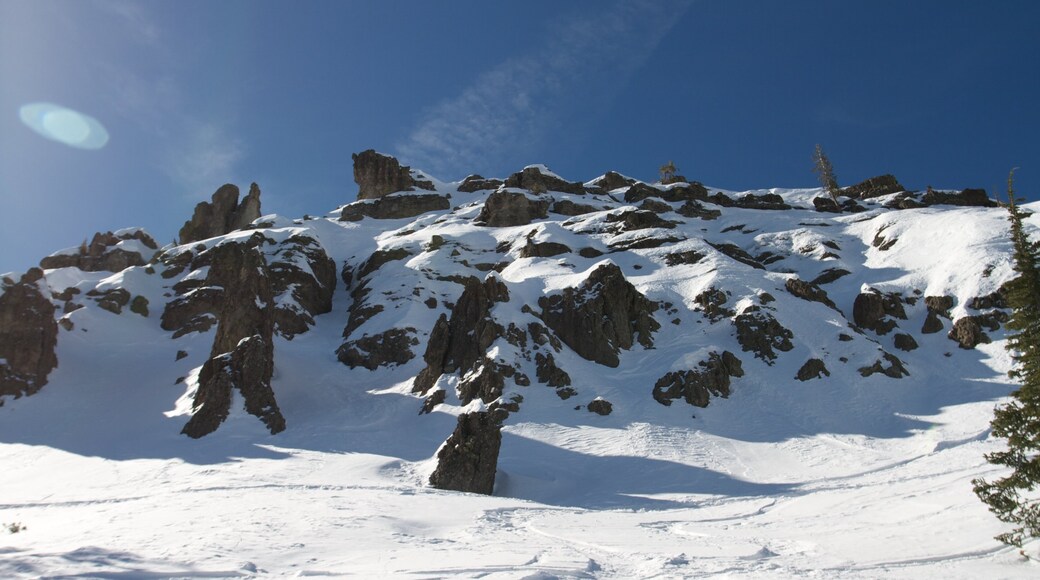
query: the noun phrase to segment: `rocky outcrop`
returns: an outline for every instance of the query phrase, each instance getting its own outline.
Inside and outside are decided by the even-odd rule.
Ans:
[[[713,220],[721,217],[721,211],[716,209],[709,209],[702,204],[695,201],[686,201],[676,212],[685,217],[692,218],[696,218],[704,220]]]
[[[543,193],[549,191],[554,191],[572,194],[585,194],[584,185],[580,182],[569,182],[552,175],[544,174],[538,166],[529,166],[507,178],[504,183],[504,187],[525,189],[538,193]]]
[[[905,333],[897,333],[894,337],[894,346],[898,349],[908,352],[917,349],[919,346],[913,336]]]
[[[427,365],[413,381],[413,393],[426,394],[442,374],[458,372],[464,376],[471,371],[480,371],[481,367],[487,367],[487,373],[496,370],[491,362],[485,360],[486,352],[493,342],[503,334],[503,327],[496,323],[489,312],[495,303],[509,301],[509,295],[506,285],[493,276],[482,282],[474,278],[466,279],[463,292],[452,309],[450,318],[442,314],[434,325],[423,358]],[[489,403],[499,396],[502,392],[494,393],[494,388],[466,388],[467,392],[482,391],[482,399]],[[485,386],[495,378],[476,372],[462,383],[480,382]],[[463,396],[463,404],[471,402]]]
[[[255,236],[247,243],[226,243],[212,249],[207,283],[222,288],[224,295],[217,318],[218,324],[210,355],[200,371],[198,386],[193,403],[193,415],[181,431],[190,437],[198,438],[215,431],[231,412],[232,389],[237,389],[244,399],[246,411],[260,418],[273,435],[285,429],[285,421],[277,405],[270,382],[273,371],[274,304],[270,278],[264,256],[258,247],[262,239]]]
[[[524,193],[505,191],[496,191],[489,195],[481,211],[476,219],[478,224],[490,227],[506,227],[530,224],[534,219],[544,219],[548,217],[549,199],[533,199]]]
[[[273,311],[275,330],[282,336],[289,339],[308,330],[314,323],[314,316],[331,311],[333,294],[336,284],[335,264],[316,239],[297,233],[278,244],[256,231],[246,243],[261,253],[276,305]],[[160,262],[168,267],[163,276],[170,272],[175,276],[188,268],[195,273],[172,286],[179,296],[166,304],[161,319],[161,326],[164,330],[173,331],[175,339],[187,333],[208,331],[216,322],[227,295],[223,286],[213,282],[212,270],[206,271],[217,254],[218,246],[209,250],[202,248],[190,249],[178,248],[160,257]]]
[[[756,306],[745,310],[733,320],[737,333],[737,340],[745,352],[753,352],[756,357],[771,365],[777,357],[775,350],[786,352],[792,350],[794,346],[790,339],[794,336],[792,332],[781,325],[772,315],[760,310]]]
[[[708,244],[728,257],[757,269],[765,269],[764,265],[737,245],[730,243],[716,243],[708,242]]]
[[[811,358],[804,363],[797,372],[795,378],[800,381],[806,381],[831,375],[826,367],[823,360],[815,358]]]
[[[578,288],[567,288],[562,293],[540,298],[538,303],[542,310],[541,319],[566,344],[583,358],[611,367],[617,367],[619,363],[618,353],[623,349],[630,349],[636,341],[648,348],[653,346],[652,333],[661,327],[651,315],[659,307],[640,293],[628,282],[620,268],[611,262],[597,267]]]
[[[597,398],[590,402],[587,406],[588,411],[601,416],[606,416],[611,414],[613,409],[612,403],[607,400],[601,398]]]
[[[601,209],[590,205],[576,203],[570,200],[557,200],[552,205],[550,211],[557,214],[562,215],[573,216],[582,215],[599,211]]]
[[[890,378],[899,379],[910,374],[905,368],[901,360],[889,353],[883,351],[881,359],[878,359],[872,366],[859,368],[858,371],[863,377],[868,377],[876,373],[880,373]]]
[[[479,175],[474,174],[466,177],[456,189],[460,192],[471,193],[484,190],[494,190],[503,185],[503,181],[498,179],[486,179]]]
[[[990,339],[983,330],[976,317],[971,316],[968,316],[957,319],[954,323],[952,328],[947,337],[957,342],[960,348],[965,349],[974,349],[978,344],[985,343],[989,343]]]
[[[943,192],[929,189],[921,198],[920,202],[926,205],[948,205],[974,207],[997,207],[998,205],[995,201],[991,200],[983,189],[973,189],[969,188],[956,193]]]
[[[606,218],[606,222],[613,225],[612,229],[614,233],[654,228],[673,229],[676,227],[676,223],[663,219],[655,212],[644,210],[629,210],[610,214]]]
[[[628,187],[636,183],[635,179],[627,178],[615,171],[608,171],[607,173],[593,181],[592,185],[600,188],[605,192],[610,192],[624,187]]]
[[[673,400],[682,398],[691,405],[703,408],[708,406],[711,396],[726,398],[730,395],[731,377],[742,377],[744,374],[741,361],[729,351],[725,351],[720,355],[715,352],[710,353],[707,360],[697,363],[700,369],[670,372],[660,378],[653,388],[652,395],[655,400],[666,406],[670,406]]]
[[[435,189],[430,181],[413,178],[412,172],[408,166],[401,166],[397,159],[391,156],[381,154],[370,149],[360,153],[352,155],[354,180],[360,188],[356,199],[362,200],[379,198],[391,193],[403,191],[410,191],[416,188],[431,190]]]
[[[571,379],[570,375],[558,366],[552,353],[543,353],[539,352],[535,354],[536,372],[536,377],[538,381],[551,387],[564,387],[571,385]]]
[[[180,229],[178,237],[181,245],[222,235],[246,227],[260,216],[260,190],[256,183],[252,183],[247,197],[239,203],[239,188],[232,184],[224,184],[213,195],[210,202],[200,202],[195,208],[192,218]]]
[[[571,252],[572,250],[564,244],[553,242],[544,242],[538,243],[529,239],[525,245],[520,251],[519,257],[523,258],[540,257],[551,257]]]
[[[462,413],[458,418],[456,428],[437,452],[437,466],[429,478],[431,486],[440,489],[491,495],[493,491],[501,442],[501,425],[493,413],[487,412]]]
[[[405,364],[415,356],[411,349],[419,344],[419,340],[415,337],[416,329],[410,328],[393,328],[375,335],[366,335],[355,340],[351,340],[341,345],[337,351],[337,356],[340,361],[352,368],[360,366],[370,370],[375,370],[380,367]]]
[[[785,287],[788,292],[804,300],[821,303],[833,309],[837,309],[835,305],[829,298],[826,292],[814,283],[804,281],[797,278],[789,278],[785,283]]]
[[[842,190],[842,194],[851,198],[866,199],[891,194],[903,192],[905,189],[892,174],[886,174],[880,176],[872,177],[860,183],[847,187]]]
[[[937,333],[943,330],[944,326],[940,318],[950,319],[950,310],[954,304],[954,298],[951,296],[926,296],[924,300],[927,311],[925,323],[923,325],[921,332],[925,334],[930,334]]]
[[[853,318],[856,325],[862,328],[872,330],[881,335],[886,334],[896,327],[897,323],[889,317],[905,320],[906,316],[900,297],[894,294],[884,294],[874,291],[860,293],[855,300],[853,307]]]
[[[48,376],[58,363],[56,352],[58,326],[54,319],[55,309],[50,300],[45,296],[38,283],[44,274],[40,269],[32,268],[15,284],[8,284],[6,279],[0,297],[0,406],[5,396],[19,397],[33,394],[46,384]]]
[[[60,253],[43,258],[39,266],[44,269],[51,269],[69,267],[76,267],[84,271],[100,271],[119,272],[131,266],[144,266],[158,247],[153,238],[141,229],[120,231],[117,235],[111,232],[96,233],[89,244],[85,243],[73,253]],[[142,256],[140,245],[147,249]]]
[[[358,221],[366,217],[377,219],[397,219],[414,217],[430,211],[445,210],[451,208],[449,199],[445,196],[434,194],[396,194],[369,200],[358,201],[342,207],[340,221]]]
[[[642,182],[636,182],[625,192],[624,199],[626,203],[634,203],[650,198],[658,198],[670,202],[681,202],[704,201],[709,199],[707,189],[699,183],[689,183],[661,189]]]

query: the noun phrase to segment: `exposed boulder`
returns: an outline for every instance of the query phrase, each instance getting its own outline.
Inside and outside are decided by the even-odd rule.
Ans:
[[[825,376],[830,376],[830,373],[826,367],[823,360],[815,358],[811,358],[798,370],[795,378],[800,381],[806,381],[817,378],[821,378]]]
[[[437,453],[437,466],[430,477],[430,483],[434,488],[491,495],[493,491],[501,442],[501,424],[494,415],[488,412],[462,413],[458,418],[456,428]]]
[[[704,220],[714,220],[721,216],[721,210],[709,209],[702,204],[695,201],[686,201],[676,212],[685,217],[692,218],[696,218]]]
[[[564,244],[553,242],[547,242],[537,243],[532,240],[528,240],[526,244],[520,251],[519,255],[521,258],[538,257],[551,257],[571,252],[572,250]]]
[[[361,200],[344,206],[341,212],[340,221],[358,221],[366,217],[370,217],[374,219],[397,219],[414,217],[430,211],[445,210],[451,207],[449,199],[445,196],[434,194],[395,194],[368,200]]]
[[[498,179],[486,179],[479,175],[468,175],[456,189],[460,192],[471,193],[484,190],[494,190],[503,185],[503,181]]]
[[[863,367],[858,370],[862,377],[868,377],[876,373],[880,373],[891,378],[899,379],[910,374],[903,365],[902,361],[895,356],[886,352],[882,352],[882,358],[877,360],[874,364],[868,367]]]
[[[775,349],[784,352],[792,350],[794,346],[790,339],[794,336],[790,330],[784,327],[771,315],[764,311],[748,309],[734,319],[738,341],[745,352],[753,352],[755,356],[771,366],[777,357]]]
[[[853,307],[853,318],[856,325],[874,331],[880,335],[886,334],[896,327],[897,322],[888,317],[893,317],[905,320],[906,316],[899,296],[894,294],[882,294],[876,291],[870,291],[859,294],[855,300]]]
[[[701,183],[686,183],[661,189],[642,182],[636,182],[625,192],[624,199],[626,203],[633,203],[650,198],[658,198],[670,202],[679,202],[702,201],[708,200],[708,194],[706,189]]]
[[[731,317],[735,315],[735,311],[724,306],[728,299],[727,292],[711,286],[695,296],[694,301],[704,312],[704,314],[713,323],[723,318]]]
[[[573,216],[582,215],[599,211],[600,209],[590,205],[576,203],[570,200],[557,200],[552,205],[550,211],[560,215]]]
[[[851,273],[850,271],[840,268],[830,268],[820,273],[817,277],[813,279],[811,283],[816,285],[829,284]]]
[[[648,349],[653,346],[652,333],[661,327],[651,315],[659,306],[645,297],[628,282],[620,268],[611,262],[596,268],[578,288],[567,288],[561,293],[539,299],[542,320],[566,344],[583,358],[611,367],[617,367],[619,363],[618,353],[623,349],[630,349],[636,340]]]
[[[707,242],[711,246],[728,257],[757,269],[765,270],[765,266],[737,245],[730,243],[717,243]]]
[[[58,326],[54,319],[55,309],[38,284],[44,274],[39,268],[31,268],[17,283],[8,285],[6,279],[0,297],[0,406],[5,396],[19,397],[33,394],[46,384],[48,375],[58,364],[56,353]]]
[[[814,207],[817,212],[836,213],[841,213],[842,209],[831,197],[817,197],[812,200]]]
[[[954,322],[953,327],[948,336],[952,340],[956,341],[961,349],[972,349],[980,343],[989,343],[990,339],[983,331],[976,317],[971,316],[967,316],[958,319]]]
[[[537,219],[548,218],[549,199],[533,199],[524,193],[505,191],[496,191],[488,196],[480,213],[476,219],[477,223],[490,227],[502,227],[526,225]]]
[[[97,303],[99,307],[114,314],[121,314],[123,307],[127,306],[131,299],[130,293],[126,290],[122,288],[114,288],[104,291],[92,290],[87,292],[86,296],[93,298]]]
[[[95,233],[90,243],[82,246],[74,253],[60,253],[43,258],[40,262],[40,268],[47,269],[76,267],[84,271],[100,271],[119,272],[131,266],[143,266],[158,247],[153,238],[141,229],[119,231],[116,235],[111,232]],[[141,245],[145,250],[143,255]]]
[[[730,395],[731,377],[740,377],[744,374],[741,361],[729,351],[725,351],[720,355],[715,352],[710,353],[707,360],[698,363],[699,369],[669,372],[658,380],[653,388],[652,395],[655,400],[669,407],[674,399],[684,398],[688,404],[703,408],[708,406],[711,396],[726,398]]]
[[[665,263],[669,266],[675,266],[685,264],[694,264],[698,263],[705,258],[705,255],[696,251],[691,250],[687,251],[673,252],[665,255]]]
[[[354,180],[359,186],[357,199],[362,200],[379,198],[391,193],[403,191],[410,191],[417,187],[421,189],[431,190],[435,188],[431,182],[413,178],[411,169],[406,166],[401,166],[396,158],[382,154],[370,149],[360,153],[352,155]]]
[[[951,193],[929,189],[921,198],[921,202],[925,205],[947,205],[977,207],[998,207],[997,202],[991,200],[983,189],[973,189],[969,188],[957,193]]]
[[[198,438],[215,431],[229,414],[232,400],[232,389],[237,389],[244,399],[246,411],[261,419],[273,435],[285,429],[285,420],[278,408],[270,382],[273,371],[274,304],[269,274],[264,256],[258,247],[259,239],[255,236],[247,243],[226,243],[212,249],[208,279],[211,284],[223,288],[224,295],[218,316],[218,326],[209,357],[200,371],[198,388],[193,402],[193,415],[181,431],[190,437]]]
[[[663,219],[655,212],[643,210],[628,210],[623,212],[609,214],[606,218],[607,223],[615,224],[614,229],[615,233],[653,228],[674,229],[677,223]]]
[[[416,356],[410,348],[418,345],[419,341],[415,336],[415,328],[393,328],[375,335],[365,335],[358,339],[345,342],[337,351],[337,358],[352,369],[360,366],[370,370],[375,370],[380,367],[405,364]]]
[[[788,292],[804,300],[821,303],[833,309],[837,309],[835,305],[829,298],[826,292],[814,283],[804,281],[797,278],[790,278],[786,280],[785,287]]]
[[[913,337],[912,335],[901,333],[897,333],[894,337],[894,344],[896,348],[908,352],[917,349],[919,345]]]
[[[521,171],[513,174],[505,180],[504,186],[508,188],[518,188],[538,192],[554,191],[572,194],[585,194],[584,185],[580,182],[568,182],[554,175],[542,173],[540,166],[528,166]]]
[[[232,184],[224,184],[213,195],[210,202],[200,202],[195,208],[193,216],[179,231],[179,244],[185,244],[222,235],[245,227],[260,217],[260,190],[256,183],[252,183],[247,197],[239,203],[239,188]]]
[[[883,175],[869,178],[864,181],[854,185],[842,189],[842,194],[851,198],[866,199],[905,191],[905,189],[892,174],[885,174]]]
[[[1009,308],[1007,301],[1007,288],[1002,286],[1000,289],[987,295],[974,297],[968,301],[968,308],[976,310],[999,309],[1005,309]]]
[[[492,276],[482,282],[474,278],[466,279],[464,290],[452,309],[450,319],[442,313],[431,332],[424,356],[426,366],[413,381],[413,392],[426,394],[442,374],[458,372],[463,375],[478,370],[485,360],[485,354],[493,342],[503,335],[504,328],[495,322],[490,312],[495,303],[509,301],[508,290],[504,283]],[[480,380],[490,380],[487,376]],[[484,402],[490,402],[494,397]]]
[[[557,366],[555,359],[552,353],[543,353],[539,352],[535,354],[536,372],[536,377],[539,382],[552,387],[562,387],[571,385],[571,378],[567,372]]]
[[[926,296],[924,300],[927,310],[926,319],[922,329],[922,333],[929,334],[937,333],[943,330],[944,326],[940,318],[950,319],[950,310],[954,304],[954,298],[951,296]]]
[[[610,192],[625,187],[629,187],[636,183],[635,179],[628,178],[614,171],[608,171],[607,173],[593,181],[592,184],[600,188],[605,192]]]
[[[596,398],[587,405],[587,410],[601,416],[606,416],[611,414],[613,409],[612,403],[607,400],[600,398]]]

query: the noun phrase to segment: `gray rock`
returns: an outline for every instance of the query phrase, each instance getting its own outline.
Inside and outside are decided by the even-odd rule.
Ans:
[[[115,247],[121,242],[129,240],[138,240],[149,249],[156,250],[158,246],[151,236],[139,230],[117,236],[111,232],[95,233],[90,243],[82,246],[76,254],[62,254],[45,257],[39,262],[42,269],[51,269],[69,267],[76,267],[84,271],[100,271],[119,272],[129,267],[145,265],[151,255],[143,256],[138,252]]]
[[[458,418],[456,428],[439,450],[437,454],[437,466],[430,477],[430,483],[434,488],[491,495],[493,491],[501,442],[501,424],[490,412],[463,413]]]
[[[44,296],[37,284],[43,274],[41,270],[32,267],[17,283],[9,285],[5,282],[0,300],[0,405],[5,396],[19,397],[33,394],[46,384],[49,374],[58,364],[56,353],[58,326],[54,319],[55,309],[50,300]]]
[[[699,369],[669,372],[658,380],[653,388],[652,395],[655,400],[666,406],[670,406],[673,400],[683,398],[689,404],[703,408],[707,406],[712,396],[726,398],[730,395],[731,377],[740,377],[744,374],[741,361],[729,351],[725,351],[720,355],[715,352],[710,353],[708,359],[698,363]]]
[[[954,323],[953,327],[948,336],[951,340],[956,341],[961,349],[972,349],[981,343],[989,343],[990,339],[983,331],[976,317],[968,316],[957,319]]]
[[[434,194],[394,194],[370,200],[362,200],[343,207],[340,218],[341,221],[358,221],[366,217],[377,219],[397,219],[414,217],[430,211],[445,210],[451,207],[450,202],[446,196]]]
[[[612,414],[612,403],[604,399],[596,398],[587,405],[587,410],[601,416],[606,416]]]
[[[354,180],[359,186],[357,199],[362,200],[379,198],[395,192],[410,191],[417,187],[429,190],[433,189],[432,183],[413,178],[411,169],[406,166],[401,166],[396,158],[378,153],[370,149],[360,153],[352,155]]]
[[[777,357],[775,350],[786,352],[792,350],[794,346],[790,339],[794,336],[792,332],[783,326],[771,315],[765,312],[746,310],[734,319],[738,341],[745,352],[753,352],[756,357],[771,365]]]
[[[806,381],[817,378],[821,378],[824,376],[830,376],[830,373],[827,369],[823,360],[815,358],[811,358],[798,370],[795,378],[800,381]]]
[[[504,191],[496,191],[488,196],[482,209],[476,220],[478,224],[490,227],[506,227],[530,224],[533,220],[548,218],[549,199],[532,199],[523,193]]]
[[[200,202],[195,208],[193,216],[179,231],[179,244],[186,244],[222,235],[243,228],[260,217],[260,191],[256,183],[252,183],[247,197],[239,204],[239,188],[232,184],[224,184],[213,195],[210,202]]]
[[[842,190],[842,194],[851,198],[860,199],[866,199],[905,191],[905,189],[892,174],[888,174],[869,178],[860,183],[847,187]]]

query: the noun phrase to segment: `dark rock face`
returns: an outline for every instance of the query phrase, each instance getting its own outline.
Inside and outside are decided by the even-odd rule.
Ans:
[[[980,189],[973,189],[969,188],[957,193],[948,193],[932,190],[927,191],[921,198],[921,202],[925,205],[947,205],[977,207],[998,207],[997,203],[989,198],[984,190]]]
[[[491,227],[504,227],[526,225],[537,219],[544,219],[548,217],[548,209],[551,201],[547,199],[534,200],[522,193],[503,191],[496,191],[488,196],[482,209],[476,220],[479,224]]]
[[[903,365],[902,361],[890,353],[884,352],[881,359],[877,360],[871,367],[863,367],[857,370],[864,377],[868,377],[876,373],[880,373],[891,378],[899,379],[910,374]],[[884,363],[889,364],[886,367]]]
[[[179,233],[179,244],[185,244],[218,236],[243,228],[260,217],[260,191],[257,184],[253,183],[246,198],[239,204],[239,188],[232,184],[224,184],[213,195],[210,202],[200,202],[195,208],[192,218],[184,224]]]
[[[604,264],[593,271],[578,288],[567,288],[560,294],[539,298],[539,305],[542,309],[541,319],[566,344],[583,358],[611,367],[618,367],[620,349],[630,349],[636,341],[648,348],[653,346],[652,333],[661,327],[651,316],[658,306],[640,293],[629,283],[620,269],[615,264]]]
[[[815,284],[801,280],[797,278],[788,278],[785,284],[787,291],[798,297],[808,301],[819,302],[833,309],[837,309],[835,305],[829,298],[826,292]]]
[[[674,229],[676,225],[675,223],[662,218],[654,212],[645,210],[631,210],[609,215],[605,218],[608,223],[615,224],[615,233],[654,228]]]
[[[770,314],[760,311],[746,311],[733,319],[737,330],[737,339],[745,352],[753,352],[756,357],[771,365],[777,357],[775,349],[784,352],[792,350],[794,346],[790,339],[794,336],[791,331],[784,327]]]
[[[922,328],[922,333],[929,334],[937,333],[943,330],[944,326],[940,317],[949,319],[950,315],[949,311],[954,306],[954,298],[950,296],[927,296],[924,300],[927,310],[926,320]]]
[[[987,295],[974,297],[968,301],[968,307],[975,310],[998,309],[1005,309],[1009,308],[1007,301],[1007,292],[1005,287],[1001,287],[999,290]]]
[[[397,219],[414,217],[430,211],[445,210],[451,207],[448,197],[434,194],[403,194],[401,195],[389,195],[369,201],[361,201],[350,204],[344,207],[341,212],[340,221],[358,221],[366,217],[377,219]]]
[[[740,377],[744,374],[741,361],[729,351],[725,351],[720,355],[715,352],[709,354],[708,360],[698,363],[700,369],[667,373],[656,382],[652,393],[655,400],[666,406],[670,406],[673,400],[683,398],[687,403],[702,408],[707,407],[712,396],[726,398],[730,395],[731,377]]]
[[[460,192],[471,193],[484,190],[494,190],[503,185],[503,181],[496,179],[486,179],[479,175],[471,175],[466,177],[457,189]]]
[[[634,179],[627,178],[616,172],[609,171],[601,177],[595,180],[593,184],[600,188],[605,192],[609,192],[621,188],[630,186],[636,183]]]
[[[887,174],[870,178],[860,183],[847,187],[842,190],[843,194],[851,198],[866,199],[905,191],[905,189],[893,175]]]
[[[552,353],[543,353],[539,352],[535,354],[536,372],[536,377],[539,382],[552,387],[562,387],[571,385],[571,378],[568,373],[557,366],[555,359]]]
[[[919,345],[911,335],[902,333],[897,333],[894,338],[894,344],[896,348],[908,352],[917,349]]]
[[[116,288],[104,291],[92,290],[85,295],[96,300],[99,307],[114,314],[121,314],[123,308],[130,302],[131,296],[129,292],[122,288]]]
[[[580,182],[569,182],[554,176],[541,173],[540,169],[536,167],[528,167],[519,172],[515,173],[505,180],[504,186],[508,187],[525,189],[536,192],[554,191],[572,194],[585,194],[584,185]]]
[[[710,287],[695,296],[694,301],[704,312],[704,315],[713,323],[723,318],[733,317],[735,314],[734,310],[724,307],[728,299],[728,295],[723,291],[714,287]]]
[[[571,252],[572,250],[567,246],[563,244],[554,242],[549,242],[537,243],[532,240],[528,240],[527,244],[522,248],[519,254],[521,258],[538,257],[550,257]]]
[[[623,199],[628,203],[633,203],[650,198],[658,198],[670,202],[681,202],[704,201],[709,200],[706,188],[701,184],[696,182],[663,189],[659,189],[642,182],[636,182],[626,192]]]
[[[705,256],[705,255],[699,252],[690,250],[692,251],[686,251],[669,253],[665,257],[665,261],[668,266],[674,266],[684,264],[695,264],[700,262]]]
[[[597,398],[589,403],[587,406],[587,410],[601,416],[606,416],[611,414],[613,409],[612,403],[604,399]]]
[[[883,294],[876,292],[865,292],[858,295],[853,305],[853,318],[856,325],[866,329],[872,330],[881,335],[887,334],[898,324],[888,316],[906,320],[906,316],[899,297],[891,294]]]
[[[834,200],[828,197],[817,197],[812,200],[814,207],[817,212],[836,213],[841,213],[842,209]]]
[[[685,217],[692,218],[696,218],[704,220],[714,220],[721,216],[721,210],[709,209],[702,204],[695,201],[688,201],[675,211]]]
[[[591,205],[579,204],[569,200],[559,200],[553,203],[550,211],[559,215],[576,216],[600,211],[601,210]]]
[[[378,153],[371,149],[352,155],[354,176],[354,180],[360,188],[356,199],[362,200],[379,198],[391,193],[402,191],[411,191],[416,187],[429,190],[433,189],[432,183],[417,180],[413,178],[410,168],[406,166],[401,166],[396,158]]]
[[[968,316],[957,319],[954,323],[953,327],[948,336],[951,340],[956,341],[961,349],[972,349],[980,343],[989,343],[990,339],[983,331],[976,317]]]
[[[492,413],[484,412],[464,413],[459,416],[456,428],[437,453],[438,464],[430,478],[430,483],[434,488],[491,495],[493,491],[501,442],[501,426]]]
[[[832,268],[822,272],[820,275],[813,279],[811,283],[816,285],[829,284],[851,273],[850,271],[840,268]]]
[[[708,241],[708,245],[739,262],[747,265],[759,270],[764,270],[767,268],[753,256],[745,251],[739,246],[735,244],[714,244]]]
[[[285,430],[285,421],[277,405],[270,383],[273,367],[274,304],[267,264],[258,246],[262,238],[254,236],[249,243],[229,243],[213,248],[207,282],[223,289],[224,295],[218,316],[218,325],[209,359],[202,367],[193,406],[194,414],[181,431],[190,437],[198,438],[215,431],[229,415],[233,389],[238,389],[245,401],[246,411],[261,419],[273,434]]]
[[[806,381],[817,378],[821,378],[824,376],[830,376],[830,373],[821,359],[811,358],[798,370],[795,378],[800,381]]]
[[[375,335],[366,335],[358,339],[349,341],[340,346],[337,352],[337,356],[340,361],[352,368],[361,366],[369,370],[375,370],[380,367],[405,364],[416,356],[410,349],[419,344],[414,328],[393,328]]]
[[[506,285],[492,276],[482,283],[475,278],[466,279],[464,291],[453,307],[450,319],[442,314],[432,330],[423,358],[427,365],[414,380],[413,392],[426,394],[442,374],[458,372],[464,375],[470,370],[478,370],[481,365],[491,367],[491,363],[484,364],[487,350],[493,342],[503,334],[504,329],[492,319],[490,311],[495,303],[509,301],[509,294]],[[486,402],[491,402],[500,395],[488,392]],[[486,383],[491,377],[484,376],[478,378]]]
[[[40,268],[47,269],[76,267],[84,271],[100,271],[119,272],[131,266],[143,266],[151,256],[143,256],[138,252],[115,247],[122,242],[129,240],[137,240],[151,250],[159,248],[153,238],[142,230],[137,230],[117,236],[111,232],[95,233],[89,245],[80,248],[79,252],[75,254],[54,255],[43,258],[40,263]]]
[[[277,299],[273,314],[276,332],[289,339],[308,330],[314,323],[314,316],[331,311],[332,297],[336,284],[335,264],[316,240],[306,235],[296,234],[279,244],[264,257],[265,269],[273,294]],[[205,277],[181,281],[173,286],[179,297],[166,304],[161,319],[161,328],[174,332],[174,338],[196,331],[205,332],[215,324],[226,297],[225,287],[213,282],[211,270]],[[159,261],[172,267],[162,274],[172,271],[176,275],[188,268],[196,270],[210,265],[222,245],[206,251],[179,250],[179,254],[162,255]],[[252,235],[246,244],[259,250],[275,243],[258,232]]]
[[[55,351],[57,342],[58,326],[54,319],[55,309],[50,300],[46,298],[37,283],[42,277],[42,271],[32,267],[16,284],[8,285],[6,279],[0,299],[0,406],[4,396],[20,397],[33,394],[46,384],[48,376],[58,363]]]

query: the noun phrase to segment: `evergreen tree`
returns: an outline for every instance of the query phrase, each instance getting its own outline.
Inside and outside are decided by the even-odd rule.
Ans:
[[[1007,440],[1007,450],[986,454],[989,463],[1012,469],[1011,474],[991,482],[978,478],[973,481],[974,491],[1000,520],[1016,527],[1011,531],[998,535],[995,539],[1020,548],[1026,539],[1040,537],[1040,494],[1035,493],[1040,485],[1040,244],[1031,241],[1023,226],[1023,219],[1029,215],[1019,208],[1013,191],[1013,169],[1008,180],[1008,207],[1013,251],[1014,269],[1019,275],[1006,285],[1007,297],[1012,313],[1006,327],[1010,332],[1006,346],[1016,364],[1008,375],[1020,383],[1020,388],[1012,393],[1010,402],[997,407],[991,425],[993,436]]]
[[[837,202],[840,189],[830,161],[822,149],[821,145],[817,144],[813,155],[814,171],[818,176],[821,184],[827,191],[835,203],[841,205]]]

